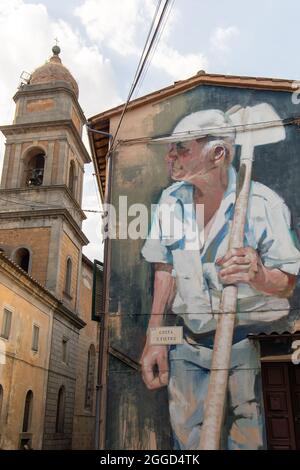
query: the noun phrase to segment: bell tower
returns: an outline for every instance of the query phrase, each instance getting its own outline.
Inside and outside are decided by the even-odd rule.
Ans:
[[[57,45],[52,48],[53,55],[45,64],[35,70],[25,84],[21,84],[14,97],[16,106],[13,124],[0,127],[6,138],[6,145],[0,190],[0,248],[18,264],[75,312],[78,308],[79,275],[81,264],[82,247],[89,242],[81,230],[85,216],[81,208],[84,165],[90,162],[90,158],[81,139],[85,118],[78,101],[79,92],[77,83],[67,68],[63,66],[59,56],[60,49]]]

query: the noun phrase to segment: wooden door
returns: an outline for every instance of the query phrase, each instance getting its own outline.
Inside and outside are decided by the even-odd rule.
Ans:
[[[268,445],[269,449],[285,450],[296,449],[296,445],[294,421],[290,382],[290,363],[270,363],[264,362],[262,365],[262,377],[264,397],[265,413],[265,417]],[[299,384],[298,406],[300,410],[300,404],[299,400],[300,394],[300,386]],[[294,379],[299,381],[300,377],[293,375]]]
[[[291,396],[293,411],[294,424],[295,434],[296,449],[300,450],[300,365],[296,365],[290,364],[289,366],[290,384]]]

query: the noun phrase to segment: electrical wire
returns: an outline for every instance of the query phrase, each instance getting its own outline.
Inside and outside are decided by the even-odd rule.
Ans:
[[[156,7],[155,11],[150,28],[147,36],[143,50],[137,67],[133,80],[129,93],[129,96],[131,92],[135,82],[137,78],[138,72],[141,66],[148,43],[151,36],[151,33],[153,29],[162,1],[163,0],[159,0],[159,1]]]
[[[292,116],[294,117],[289,117],[283,120],[277,120],[261,121],[248,124],[231,125],[230,128],[225,126],[208,128],[202,133],[207,135],[208,132],[213,132],[216,134],[218,130],[221,134],[224,130],[227,131],[231,129],[243,131],[243,132],[248,131],[254,129],[261,129],[273,127],[277,125],[282,125],[286,126],[291,125],[300,125],[296,123],[300,118],[300,116]],[[116,150],[117,146],[122,146],[138,144],[151,144],[151,143],[164,145],[163,139],[171,137],[168,135],[156,137],[142,136],[130,139],[126,139],[118,140],[114,150]],[[175,140],[185,137],[188,135],[191,137],[191,141],[195,137],[200,135],[199,129],[193,131],[174,133],[172,135]],[[94,173],[95,176],[99,175],[99,173]]]
[[[256,122],[249,124],[244,124],[232,125],[229,127],[225,126],[217,127],[206,128],[201,132],[198,130],[194,130],[182,132],[172,133],[172,137],[174,137],[174,141],[190,136],[191,140],[197,136],[203,135],[207,135],[212,131],[216,136],[219,131],[221,135],[224,131],[229,132],[232,130],[244,132],[251,130],[269,128],[281,125],[287,126],[288,125],[297,125],[296,121],[300,117],[291,117],[284,120],[278,120],[262,121]],[[131,139],[126,139],[118,140],[119,145],[131,144],[138,143],[153,143],[164,144],[163,139],[169,139],[170,135],[162,135],[164,136],[154,137],[144,136],[138,137]]]
[[[161,30],[153,48],[147,64],[141,76],[139,84],[134,94],[136,98],[137,97],[140,91],[146,75],[147,75],[150,66],[154,55],[156,51],[158,44],[160,41],[165,28],[166,24],[167,23],[172,9],[174,5],[175,0],[172,0],[171,4],[170,5],[169,10],[167,14],[164,22],[161,28]]]
[[[133,82],[131,87],[125,104],[115,131],[114,136],[112,140],[110,154],[114,149],[114,145],[118,133],[129,103],[131,98],[138,83],[151,51],[157,35],[160,30],[162,22],[167,10],[168,5],[170,0],[166,0],[162,8],[161,12],[151,39],[146,51],[143,55],[142,53],[143,59],[140,59],[138,67],[135,74]],[[151,24],[150,31],[148,35],[147,39],[151,37],[151,32],[156,21],[156,17],[159,9],[158,7],[154,16],[154,19]],[[149,40],[145,43],[149,42]],[[144,46],[144,50],[146,49]]]
[[[98,213],[104,214],[106,212],[102,210],[75,208],[72,206],[62,206],[60,200],[56,203],[45,203],[37,201],[33,202],[28,201],[4,198],[0,196],[0,200],[9,203],[17,204],[25,207],[29,206],[32,210],[38,208],[53,208],[57,209],[61,208],[76,211],[82,210],[83,212]],[[246,131],[258,127],[259,129],[282,124],[286,126],[296,124],[295,121],[300,117],[290,117],[283,120],[273,120],[240,125],[234,125],[229,127]],[[170,137],[168,136],[164,136],[156,138],[146,136],[130,139],[118,140],[115,149],[119,146],[124,145],[129,145],[154,142],[155,143],[160,143],[160,139],[164,140],[164,137]],[[195,134],[199,135],[199,131],[187,131],[189,132],[174,133],[173,136],[179,139],[188,135],[192,138]],[[227,127],[218,127],[205,129],[205,133],[212,131],[216,132],[217,131],[228,130]],[[99,207],[101,207],[101,203],[99,201],[99,195],[96,187],[95,189]],[[95,178],[99,173],[93,173],[93,179],[95,186]]]
[[[239,315],[242,314],[249,315],[258,313],[277,312],[282,311],[287,312],[291,312],[300,310],[300,305],[298,306],[287,307],[281,308],[273,308],[253,310],[238,310],[237,313],[233,313]],[[203,312],[193,312],[192,315],[209,315],[215,316],[216,315],[231,314],[234,312],[211,311],[208,310]],[[176,316],[183,317],[186,315],[190,315],[192,314],[188,312],[184,312],[179,314],[171,313],[162,313],[160,314],[156,313],[154,317],[159,317],[161,316],[166,317],[170,316],[172,317]],[[152,313],[127,313],[126,316],[134,317],[141,316],[150,316]],[[123,317],[124,319],[124,314],[111,314],[112,317]],[[104,314],[104,311],[97,311],[101,314],[99,315]],[[241,327],[248,326],[246,325],[241,325]],[[281,321],[279,319],[275,321]]]

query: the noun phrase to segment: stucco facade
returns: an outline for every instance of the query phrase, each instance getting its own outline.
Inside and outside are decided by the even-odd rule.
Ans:
[[[11,324],[8,338],[0,338],[1,351],[0,370],[0,382],[3,392],[0,420],[1,434],[0,449],[20,449],[22,439],[29,439],[31,447],[35,449],[42,449],[46,397],[48,378],[51,334],[53,323],[53,314],[58,305],[56,299],[40,285],[4,256],[0,254],[0,325],[3,326],[5,310],[11,312]],[[23,433],[24,412],[26,395],[30,390],[33,394],[28,430]],[[33,326],[38,326],[39,332],[37,351],[33,350]]]

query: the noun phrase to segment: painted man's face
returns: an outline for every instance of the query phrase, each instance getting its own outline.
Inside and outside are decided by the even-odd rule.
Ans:
[[[205,147],[207,142],[206,138],[201,140],[196,140],[174,143],[170,144],[165,159],[168,165],[169,173],[172,179],[176,181],[191,181],[197,175],[206,174],[211,166],[211,162],[209,162],[208,153]]]

